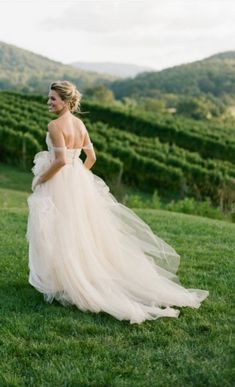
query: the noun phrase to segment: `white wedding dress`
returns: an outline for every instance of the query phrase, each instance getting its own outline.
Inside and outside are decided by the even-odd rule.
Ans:
[[[82,147],[75,149],[66,149],[67,164],[49,180],[37,186],[33,193],[27,199],[29,210],[26,238],[29,244],[29,283],[43,294],[45,302],[52,302],[54,298],[65,306],[72,304],[77,306],[81,311],[106,312],[120,320],[129,320],[132,324],[164,317],[178,317],[180,311],[171,306],[199,308],[201,303],[209,294],[207,290],[193,289],[185,289],[181,284],[176,274],[181,259],[174,249],[153,233],[149,226],[131,210],[117,201],[103,180],[85,167],[80,157]],[[49,150],[36,153],[34,160],[35,165],[32,169],[36,179],[48,169],[53,159],[56,148],[53,147],[48,131],[46,141]]]

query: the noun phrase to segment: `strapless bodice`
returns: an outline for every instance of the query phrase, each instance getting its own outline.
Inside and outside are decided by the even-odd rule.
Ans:
[[[94,145],[91,143],[87,146],[86,146],[79,148],[68,148],[64,147],[58,148],[59,147],[54,147],[51,140],[49,132],[47,132],[46,137],[46,142],[48,149],[49,152],[53,154],[56,151],[64,151],[66,152],[66,156],[67,162],[72,161],[79,158],[82,149],[90,148]]]

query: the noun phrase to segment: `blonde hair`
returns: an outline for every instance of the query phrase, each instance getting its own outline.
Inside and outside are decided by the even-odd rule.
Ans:
[[[60,80],[51,83],[50,88],[51,90],[55,90],[58,94],[62,100],[68,103],[69,110],[73,113],[74,112],[80,112],[80,102],[82,95],[78,90],[74,84],[68,81],[60,81]]]

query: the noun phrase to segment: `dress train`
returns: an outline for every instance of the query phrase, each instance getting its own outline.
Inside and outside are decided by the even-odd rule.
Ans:
[[[132,323],[141,323],[146,320],[152,320],[161,317],[178,317],[180,312],[172,306],[199,308],[202,302],[210,293],[205,290],[183,288],[176,274],[181,259],[174,249],[155,234],[147,224],[130,209],[118,202],[112,194],[104,180],[85,167],[80,157],[81,149],[66,149],[67,163],[59,172],[46,182],[37,186],[35,190],[27,199],[29,210],[26,238],[29,244],[29,283],[44,295],[44,301],[51,302],[55,299],[65,306],[73,304],[83,311],[106,312],[120,320],[128,320]],[[35,154],[33,171],[35,179],[49,168],[54,156],[54,149],[48,132],[46,139],[48,150]]]

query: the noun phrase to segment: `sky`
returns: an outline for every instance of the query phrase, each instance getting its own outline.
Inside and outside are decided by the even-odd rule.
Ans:
[[[235,0],[66,0],[34,0],[0,0],[0,41],[14,45],[63,63],[67,64],[78,61],[87,62],[109,62],[135,64],[159,70],[181,64],[196,61],[217,53],[231,50],[235,50]]]

